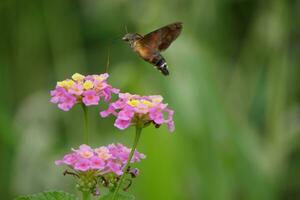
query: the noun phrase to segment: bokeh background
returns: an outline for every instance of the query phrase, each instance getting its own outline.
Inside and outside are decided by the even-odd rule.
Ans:
[[[130,191],[142,200],[221,200],[300,199],[300,19],[300,0],[164,0],[141,1],[109,0],[1,0],[0,5],[0,141],[0,187],[1,199],[11,199],[18,195],[35,193],[44,190],[63,190],[76,194],[72,177],[62,177],[63,167],[56,167],[53,163],[72,147],[77,147],[82,141],[82,111],[79,105],[68,112],[59,111],[56,106],[49,103],[49,91],[54,88],[56,81],[70,77],[74,73],[90,74],[104,72],[110,50],[109,82],[123,91],[141,94],[161,94],[175,111],[176,133],[169,134],[166,127],[148,128],[143,132],[139,149],[147,155],[147,159],[137,165],[141,170],[141,174],[135,181]],[[164,54],[170,67],[171,76],[165,77],[135,55],[121,39],[127,26],[129,31],[144,34],[174,21],[182,21],[184,25],[183,33]],[[98,112],[106,107],[102,105],[89,110],[92,145],[97,146],[115,142],[132,143],[134,129],[120,131],[113,127],[113,118],[100,119]]]

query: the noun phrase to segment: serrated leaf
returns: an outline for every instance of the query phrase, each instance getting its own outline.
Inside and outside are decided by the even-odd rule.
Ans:
[[[59,191],[53,191],[49,192],[44,192],[36,194],[25,196],[21,196],[14,199],[16,200],[77,200],[74,195]]]
[[[120,193],[118,194],[117,195],[117,200],[135,200],[135,197],[133,195],[124,193]],[[112,200],[113,194],[114,193],[111,193],[107,194],[103,196],[100,197],[99,200]]]

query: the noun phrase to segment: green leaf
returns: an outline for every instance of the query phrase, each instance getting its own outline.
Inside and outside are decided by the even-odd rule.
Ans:
[[[118,194],[117,195],[117,200],[135,200],[135,197],[133,195],[125,193],[120,193]],[[100,197],[99,200],[112,200],[113,194],[114,193],[111,193],[107,194],[103,196]]]
[[[77,200],[74,195],[59,191],[51,191],[47,192],[44,192],[36,194],[25,196],[21,196],[14,199],[16,200]]]

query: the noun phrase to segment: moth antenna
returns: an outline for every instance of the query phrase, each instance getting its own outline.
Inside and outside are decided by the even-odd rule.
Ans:
[[[127,35],[128,32],[127,25],[125,25],[125,29]]]
[[[105,72],[108,73],[108,69],[110,64],[110,47],[108,47],[107,54],[107,61],[106,65]]]

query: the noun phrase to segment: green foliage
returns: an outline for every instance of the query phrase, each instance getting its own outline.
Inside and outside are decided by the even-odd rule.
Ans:
[[[74,197],[74,195],[59,191],[51,191],[47,192],[44,192],[32,195],[18,197],[14,199],[16,200],[76,200],[78,199]]]
[[[135,197],[133,195],[125,193],[118,193],[117,195],[117,199],[120,200],[135,200]],[[113,196],[113,193],[109,193],[109,194],[104,195],[99,198],[99,200],[111,200]]]

